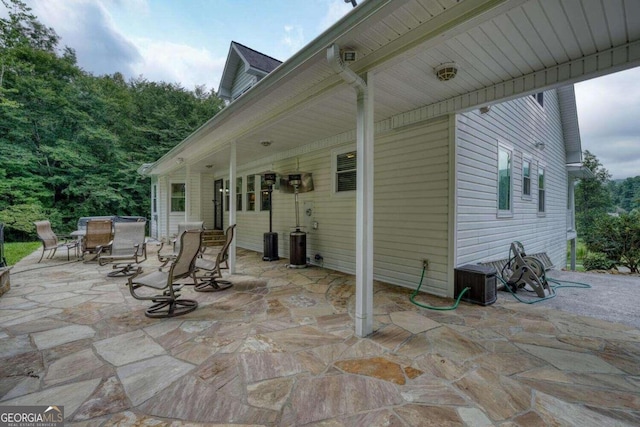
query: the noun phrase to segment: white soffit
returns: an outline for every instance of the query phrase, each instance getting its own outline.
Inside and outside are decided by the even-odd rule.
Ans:
[[[286,150],[349,131],[355,127],[355,93],[327,66],[325,50],[333,42],[358,51],[358,60],[349,66],[357,72],[374,71],[376,75],[375,98],[376,121],[391,118],[392,126],[399,127],[443,115],[510,99],[640,65],[640,0],[436,0],[367,0],[325,33],[313,41],[226,109],[154,165],[154,173],[163,173],[176,165],[172,157],[203,158],[234,141],[238,144],[238,164],[250,162],[265,156],[264,150],[255,149],[260,139],[273,139],[272,150]],[[432,70],[443,62],[454,62],[459,66],[456,78],[447,82],[438,81]]]

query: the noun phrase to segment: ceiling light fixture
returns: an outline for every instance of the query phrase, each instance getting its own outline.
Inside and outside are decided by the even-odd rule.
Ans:
[[[269,147],[272,143],[272,142],[268,140],[264,140],[260,142],[261,145],[265,147]]]
[[[457,74],[458,69],[456,63],[450,62],[452,63],[445,63],[441,64],[437,67],[434,70],[437,77],[440,81],[448,81],[454,78]]]

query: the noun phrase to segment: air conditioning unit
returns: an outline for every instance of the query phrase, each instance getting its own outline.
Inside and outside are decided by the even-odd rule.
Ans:
[[[460,300],[485,306],[492,304],[496,301],[497,297],[497,273],[494,267],[470,264],[459,267],[454,270],[454,298],[458,298],[465,288],[469,287],[471,289],[462,296]]]

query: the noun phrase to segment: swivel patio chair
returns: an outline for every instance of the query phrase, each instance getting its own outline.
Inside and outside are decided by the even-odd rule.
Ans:
[[[192,278],[195,270],[195,261],[200,251],[202,230],[187,230],[181,236],[180,252],[176,258],[169,266],[167,271],[161,269],[140,277],[142,270],[139,266],[135,274],[128,279],[128,284],[132,297],[141,300],[149,300],[154,303],[144,312],[146,316],[152,318],[159,318],[179,316],[195,310],[198,305],[197,301],[188,299],[180,299],[180,289],[184,286],[175,281],[185,278]],[[142,288],[151,288],[151,295],[142,293]]]
[[[113,271],[107,274],[109,277],[128,276],[135,273],[134,268],[140,263],[146,260],[147,256],[145,234],[146,221],[142,220],[137,222],[116,222],[114,225],[114,231],[113,240],[109,243],[110,253],[103,252],[101,247],[98,251],[98,262],[100,267],[113,262]]]
[[[187,230],[202,230],[204,227],[204,221],[195,221],[191,222],[183,222],[178,224],[178,232],[176,237],[170,240],[172,247],[172,252],[161,253],[165,243],[164,239],[161,243],[157,253],[158,259],[161,263],[162,267],[166,266],[167,264],[175,259],[180,250],[180,236]]]
[[[86,228],[86,233],[83,239],[82,251],[84,258],[84,254],[94,254],[93,257],[84,261],[85,263],[96,260],[99,253],[110,251],[110,244],[112,237],[113,221],[108,219],[102,219],[100,220],[88,220]]]
[[[44,256],[46,251],[51,251],[47,257],[49,259],[53,258],[58,248],[65,248],[67,251],[67,257],[69,262],[70,256],[69,251],[73,248],[76,252],[76,257],[78,253],[78,241],[65,239],[60,240],[53,231],[51,227],[50,221],[46,220],[33,222],[35,223],[37,235],[43,244],[43,251],[39,260],[38,263],[40,263]]]
[[[196,269],[196,273],[194,277],[195,290],[202,292],[215,292],[225,290],[231,287],[232,283],[226,280],[220,280],[222,277],[221,269],[225,268],[228,269],[228,263],[229,251],[234,235],[236,223],[227,228],[225,233],[226,237],[225,244],[217,254],[215,262],[207,260],[203,258],[198,258],[195,263]],[[205,272],[202,275],[198,275],[199,272]]]

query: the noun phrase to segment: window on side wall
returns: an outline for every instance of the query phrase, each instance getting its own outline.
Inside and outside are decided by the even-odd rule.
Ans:
[[[255,175],[247,175],[247,211],[255,211],[256,196],[255,191]]]
[[[546,197],[545,192],[545,169],[541,167],[538,170],[538,214],[544,214],[545,212]]]
[[[532,163],[530,158],[523,157],[522,170],[522,195],[524,199],[531,199],[531,165]]]
[[[263,176],[262,175],[260,179],[261,185],[261,201],[260,210],[263,211],[267,211],[270,209],[271,201],[271,194],[269,191],[269,187],[265,181]]]
[[[512,212],[512,151],[503,146],[499,146],[498,153],[498,216],[511,216]]]
[[[230,182],[229,180],[225,180],[225,193],[224,191],[225,197],[225,210],[228,211],[229,211],[230,201],[230,194],[229,196],[230,190]]]
[[[186,189],[184,183],[171,183],[171,212],[185,212],[186,198]]]
[[[540,106],[540,107],[544,107],[544,95],[543,91],[538,93],[530,95],[537,101]]]
[[[236,181],[236,211],[241,211],[242,209],[242,177],[238,177]]]
[[[357,188],[356,184],[357,176],[357,152],[354,150],[344,150],[333,154],[335,155],[334,160],[335,160],[334,173],[335,182],[334,189],[336,193],[355,191]]]

